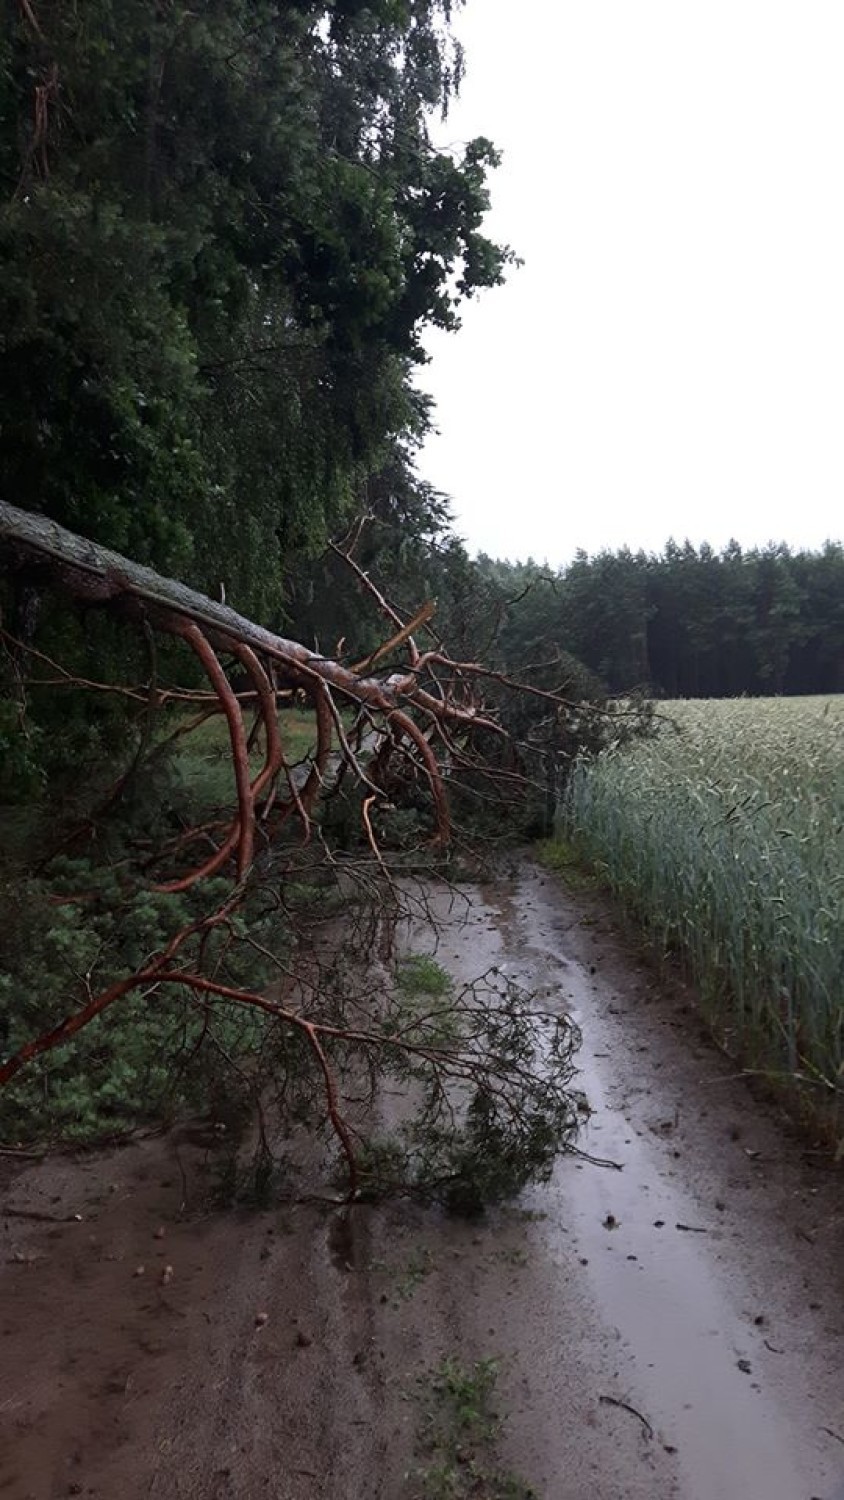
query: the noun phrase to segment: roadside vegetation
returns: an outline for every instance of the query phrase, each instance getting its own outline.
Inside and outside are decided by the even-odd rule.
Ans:
[[[500,1363],[492,1357],[467,1365],[453,1355],[419,1382],[419,1397],[424,1415],[417,1443],[423,1460],[408,1477],[407,1500],[488,1500],[537,1500],[536,1491],[513,1473],[502,1468],[496,1459],[496,1441],[501,1424],[493,1403]]]
[[[591,763],[578,765],[568,783],[560,816],[561,850],[584,859],[643,927],[660,954],[680,954],[701,992],[701,1003],[725,1047],[754,1069],[799,1088],[813,1115],[832,1117],[841,1129],[844,1070],[844,697],[677,702],[661,706],[669,720],[655,738],[602,754]]]

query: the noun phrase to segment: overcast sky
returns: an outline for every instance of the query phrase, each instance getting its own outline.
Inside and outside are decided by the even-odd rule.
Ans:
[[[844,531],[844,6],[839,0],[495,0],[469,0],[456,26],[466,48],[468,70],[460,102],[434,136],[440,144],[486,133],[506,154],[492,181],[493,205],[487,231],[511,244],[526,262],[505,285],[467,305],[460,333],[428,338],[432,361],[421,380],[437,401],[439,435],[427,442],[420,464],[423,475],[453,497],[457,528],[473,551],[562,563],[579,547],[660,547],[671,536],[722,545],[735,535],[745,546],[773,539],[814,547]]]

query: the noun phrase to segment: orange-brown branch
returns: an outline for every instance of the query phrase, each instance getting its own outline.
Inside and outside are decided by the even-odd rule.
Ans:
[[[276,699],[270,680],[255,652],[248,646],[236,641],[231,644],[232,652],[245,668],[255,686],[266,737],[265,764],[252,786],[253,803],[266,788],[273,785],[283,763],[283,751],[278,722]]]
[[[443,844],[447,843],[450,835],[450,812],[439,766],[430,744],[413,720],[403,710],[393,710],[388,716],[389,721],[401,731],[413,744],[421,757],[431,790],[436,815],[436,842]]]
[[[242,880],[251,864],[254,847],[254,800],[249,771],[249,760],[245,728],[240,706],[216,654],[195,622],[176,618],[169,628],[188,642],[202,663],[223,706],[229,729],[239,811],[239,816],[222,850],[197,873],[160,888],[172,891],[185,890],[198,879],[211,872],[208,866],[219,869],[231,849],[237,845],[237,877]]]

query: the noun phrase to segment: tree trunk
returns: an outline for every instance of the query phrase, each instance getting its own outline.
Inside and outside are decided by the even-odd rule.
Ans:
[[[387,681],[358,677],[352,669],[308,649],[302,644],[274,634],[225,605],[102,546],[74,534],[50,519],[0,500],[0,562],[12,572],[21,572],[29,588],[41,582],[61,588],[77,599],[110,607],[141,621],[172,631],[174,618],[194,621],[218,649],[227,650],[235,641],[267,655],[287,670],[288,680],[305,687],[309,678],[388,712],[398,706],[399,699],[412,700],[442,716],[443,705],[420,688],[414,674],[398,674]]]

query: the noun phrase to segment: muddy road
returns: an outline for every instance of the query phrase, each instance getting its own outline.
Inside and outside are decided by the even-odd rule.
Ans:
[[[406,943],[468,981],[494,963],[575,1018],[582,1030],[583,1149],[621,1169],[567,1157],[549,1184],[480,1223],[456,1222],[400,1204],[344,1211],[307,1203],[247,1214],[213,1211],[207,1195],[215,1170],[214,1136],[195,1126],[98,1155],[27,1164],[7,1159],[0,1254],[0,1498],[14,1500],[86,1495],[103,1500],[415,1500],[419,1497],[536,1495],[546,1500],[835,1500],[844,1497],[844,1196],[840,1181],[791,1138],[705,1039],[683,987],[662,985],[618,935],[599,900],[568,894],[555,879],[525,862],[506,882],[438,896],[441,932],[410,931]],[[470,1371],[477,1361],[495,1360],[495,1482],[473,1488],[458,1447],[454,1472],[433,1477],[426,1463],[434,1373],[447,1359]]]

